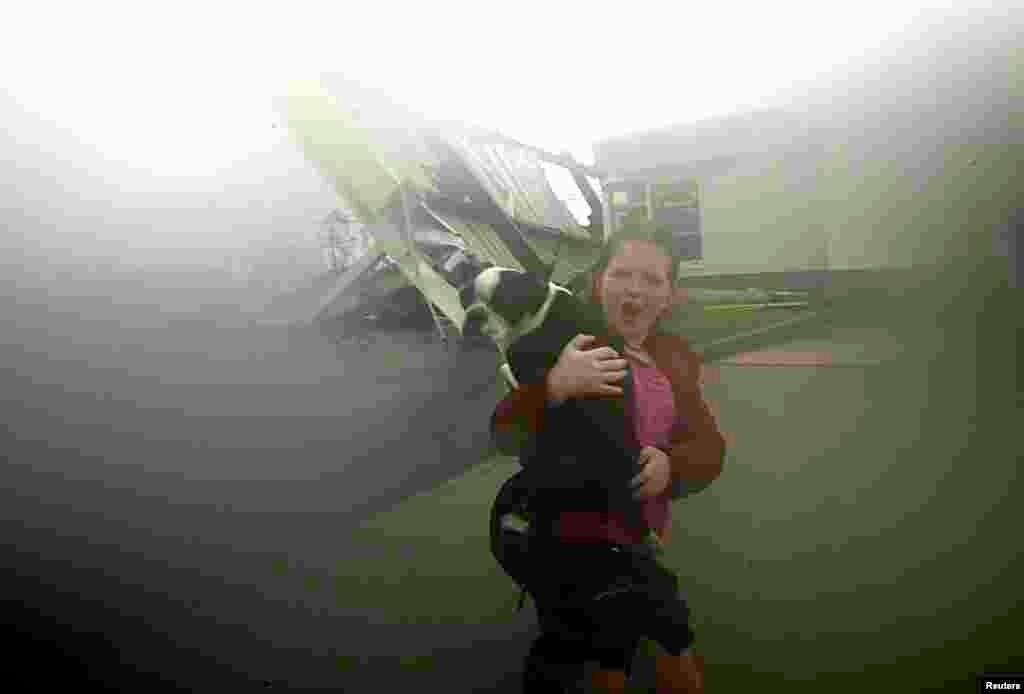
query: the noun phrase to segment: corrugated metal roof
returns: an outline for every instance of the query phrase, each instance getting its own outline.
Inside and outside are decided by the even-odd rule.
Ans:
[[[402,273],[452,321],[461,325],[462,311],[455,286],[431,268],[422,244],[444,242],[433,229],[446,227],[464,240],[469,254],[496,265],[522,270],[536,266],[535,254],[548,267],[557,260],[553,280],[564,284],[591,265],[598,251],[590,235],[582,229],[567,206],[555,192],[538,153],[522,145],[495,142],[474,137],[472,129],[453,126],[439,127],[404,111],[379,94],[352,84],[338,84],[339,101],[315,82],[294,84],[289,103],[289,121],[307,157],[317,163],[343,198],[364,222],[375,223],[366,230],[375,237],[374,254],[385,252],[401,265]],[[420,248],[410,248],[399,231],[401,215],[396,215],[401,183],[408,183],[440,206],[436,211],[417,208],[412,215]],[[336,285],[324,307],[351,293],[361,279],[354,272]],[[459,217],[459,209],[468,217],[494,218],[491,224]],[[491,203],[505,212],[506,218]]]
[[[564,203],[555,195],[539,158],[531,151],[504,144],[484,143],[462,138],[451,138],[479,170],[475,172],[498,204],[513,218],[532,225],[580,231],[578,224]]]
[[[583,233],[571,211],[555,193],[537,153],[526,147],[486,140],[476,128],[450,123],[433,122],[390,100],[384,93],[335,76],[328,82],[329,90],[313,82],[295,83],[290,98],[290,125],[298,132],[307,157],[316,160],[363,217],[376,214],[392,199],[398,180],[407,181],[420,190],[432,190],[461,201],[464,193],[458,187],[458,176],[439,179],[435,174],[439,168],[455,168],[475,179],[498,206],[514,219],[528,224]],[[439,138],[456,151],[462,162],[446,162],[446,153],[433,144]]]

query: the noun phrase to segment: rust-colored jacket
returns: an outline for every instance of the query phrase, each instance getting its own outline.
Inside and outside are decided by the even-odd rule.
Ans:
[[[725,453],[725,441],[703,397],[700,381],[701,357],[690,349],[687,339],[681,337],[655,334],[648,338],[643,345],[672,385],[677,420],[682,419],[686,426],[676,427],[667,451],[672,471],[672,483],[668,491],[673,499],[702,490],[720,475]],[[547,386],[543,383],[525,385],[512,391],[499,403],[491,419],[491,433],[498,450],[507,455],[519,455],[529,438],[543,429],[547,409]]]

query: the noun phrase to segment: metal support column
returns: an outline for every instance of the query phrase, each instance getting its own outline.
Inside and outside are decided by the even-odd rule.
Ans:
[[[415,273],[419,278],[419,254],[415,250],[409,197],[410,193],[405,182],[403,182],[400,189],[403,217],[403,233],[407,246],[415,261]],[[442,343],[447,343],[447,337],[441,320],[433,304],[425,293],[421,291],[423,297],[431,314],[434,323]]]
[[[611,198],[612,194],[609,188],[609,178],[603,175],[599,180],[602,190],[602,201],[604,221],[604,240],[606,240],[614,234],[616,227],[616,221]]]

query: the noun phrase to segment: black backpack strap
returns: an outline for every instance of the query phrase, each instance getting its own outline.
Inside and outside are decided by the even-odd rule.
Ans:
[[[523,609],[526,594],[536,588],[534,579],[539,558],[538,553],[553,540],[557,511],[551,504],[550,495],[539,493],[531,484],[528,467],[510,476],[500,488],[492,505],[490,516],[490,546],[492,554],[499,565],[521,590],[517,610]],[[510,513],[519,516],[529,524],[524,532],[520,527],[502,522]]]
[[[525,585],[530,573],[528,549],[532,524],[529,509],[529,489],[526,483],[525,471],[519,471],[502,484],[491,507],[490,520],[490,547],[492,554],[499,565],[512,580],[521,587]],[[510,514],[520,516],[530,524],[530,528],[507,527],[502,520]]]

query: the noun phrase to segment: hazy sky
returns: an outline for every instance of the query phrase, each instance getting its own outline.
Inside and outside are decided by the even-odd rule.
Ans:
[[[497,5],[485,12],[479,4],[361,2],[359,11],[342,11],[343,3],[316,5],[282,3],[258,10],[253,2],[235,7],[218,3],[164,5],[87,3],[56,8],[33,4],[7,13],[0,34],[0,69],[6,94],[28,113],[54,123],[140,187],[161,187],[173,180],[186,189],[245,174],[246,162],[279,144],[285,133],[275,128],[271,101],[289,78],[334,71],[389,91],[399,100],[432,116],[483,124],[539,146],[569,150],[588,160],[592,142],[602,137],[721,114],[770,102],[797,83],[826,74],[835,66],[867,54],[922,13],[923,3],[891,2],[829,3],[672,3],[679,9],[665,10],[639,4],[560,3]]]

